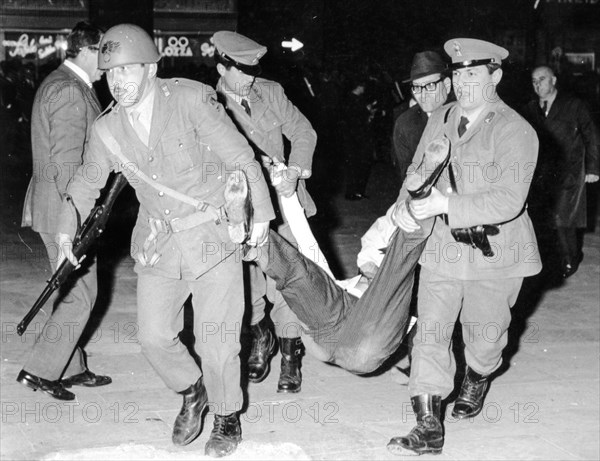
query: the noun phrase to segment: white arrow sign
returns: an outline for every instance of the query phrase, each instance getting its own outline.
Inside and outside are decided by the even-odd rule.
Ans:
[[[291,41],[282,41],[282,47],[289,48],[291,48],[291,51],[294,52],[298,50],[303,47],[303,43],[298,40],[294,38],[293,37]]]

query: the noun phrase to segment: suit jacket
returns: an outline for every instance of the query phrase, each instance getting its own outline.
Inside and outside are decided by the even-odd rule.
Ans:
[[[393,146],[395,154],[397,158],[397,163],[401,181],[400,184],[403,183],[420,139],[428,120],[428,116],[421,108],[418,103],[398,116],[395,123],[393,133]]]
[[[306,188],[305,179],[312,175],[312,160],[317,140],[317,136],[309,121],[287,97],[282,86],[277,82],[256,78],[248,98],[251,109],[251,116],[236,102],[224,87],[221,80],[217,83],[217,90],[221,96],[222,101],[231,117],[258,154],[267,156],[279,163],[283,162],[290,166],[296,166],[302,171],[297,190],[299,200],[305,210],[307,217],[316,214],[316,207]],[[287,163],[285,157],[283,135],[290,141],[291,149]]]
[[[31,135],[33,162],[33,172],[24,203],[22,226],[32,226],[34,231],[54,234],[57,228],[59,212],[68,183],[83,160],[83,152],[89,140],[93,122],[101,112],[101,107],[94,91],[66,65],[62,64],[44,80],[35,95],[31,120]]]
[[[123,171],[136,192],[140,205],[139,215],[133,232],[131,253],[135,260],[151,232],[148,218],[172,221],[186,217],[198,211],[194,207],[157,190],[131,173],[107,147],[99,136],[96,125],[103,122],[118,142],[125,157],[150,178],[160,184],[217,207],[223,206],[227,172],[241,167],[247,174],[253,202],[255,219],[260,222],[270,221],[274,215],[266,183],[249,145],[233,124],[217,99],[214,89],[206,85],[186,79],[157,79],[149,141],[148,146],[140,140],[129,121],[125,110],[119,104],[95,123],[83,163],[67,189],[82,217],[88,215],[111,171]],[[156,241],[156,253],[163,255],[153,267],[135,266],[138,272],[151,270],[165,277],[195,279],[213,267],[234,251],[236,246],[230,241],[226,225],[210,221],[177,233],[160,233]],[[59,231],[73,235],[74,229],[73,212],[66,204],[61,211]]]
[[[599,142],[600,138],[589,111],[581,100],[559,91],[551,107],[547,117],[543,116],[537,100],[531,102],[526,106],[524,114],[538,132],[541,153],[536,174],[536,184],[535,193],[541,197],[532,197],[532,200],[538,200],[542,206],[551,208],[550,218],[553,225],[565,227],[585,227],[587,223],[585,174],[600,174]]]
[[[457,193],[452,192],[447,168],[436,184],[437,189],[449,197],[447,225],[441,216],[436,217],[432,232],[421,257],[420,264],[431,271],[450,278],[466,280],[498,279],[534,275],[542,269],[535,233],[527,211],[523,211],[538,153],[538,139],[534,129],[521,116],[499,99],[487,106],[462,137],[458,136],[457,129],[461,114],[460,108],[456,102],[442,107],[432,113],[413,159],[415,165],[420,164],[426,147],[432,140],[447,137],[451,144],[451,164],[456,177]],[[488,237],[495,257],[485,258],[480,250],[455,241],[449,229],[501,223],[499,235]],[[398,200],[404,200],[409,196],[404,184]],[[410,170],[407,174],[421,174]]]

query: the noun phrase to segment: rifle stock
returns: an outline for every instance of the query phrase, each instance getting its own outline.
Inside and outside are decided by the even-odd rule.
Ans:
[[[72,252],[78,261],[85,256],[93,243],[103,232],[113,205],[118,195],[127,182],[126,178],[119,172],[114,178],[110,187],[102,204],[94,208],[79,230],[77,232],[73,242]],[[20,337],[25,331],[30,323],[50,297],[54,291],[58,289],[68,278],[75,268],[69,260],[65,259],[47,282],[47,285],[32,307],[22,320],[17,327],[17,332]]]

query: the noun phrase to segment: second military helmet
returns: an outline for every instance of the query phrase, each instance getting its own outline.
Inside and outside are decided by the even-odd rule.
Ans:
[[[151,37],[145,30],[138,26],[133,24],[119,24],[109,29],[104,35],[100,43],[100,48],[98,56],[98,68],[101,70],[108,70],[115,67],[133,64],[155,63],[159,61],[160,55]]]

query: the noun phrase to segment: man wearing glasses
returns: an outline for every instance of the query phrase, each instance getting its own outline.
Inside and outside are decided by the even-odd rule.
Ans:
[[[57,263],[58,251],[54,237],[57,231],[59,211],[69,182],[82,160],[83,152],[87,144],[93,123],[101,111],[101,106],[92,86],[93,82],[99,80],[102,74],[97,68],[98,54],[98,45],[102,37],[102,29],[85,22],[81,22],[76,25],[67,38],[66,60],[43,81],[35,96],[31,120],[31,132],[33,163],[33,173],[24,204],[22,227],[32,227],[40,236],[48,253],[51,272]],[[54,310],[36,341],[29,359],[17,377],[17,381],[34,390],[40,390],[59,400],[74,400],[75,394],[66,389],[74,385],[93,387],[110,384],[112,380],[107,376],[96,375],[87,369],[84,352],[77,343],[87,323],[97,295],[97,277],[95,257],[87,257],[68,285],[70,289],[62,290],[54,304]]]
[[[447,102],[451,89],[451,81],[447,73],[447,66],[439,55],[433,51],[423,51],[414,55],[409,78],[402,83],[412,83],[411,91],[417,104],[400,115],[396,120],[393,133],[393,140],[394,150],[397,158],[399,175],[401,180],[400,184],[403,183],[420,139],[431,113]]]

